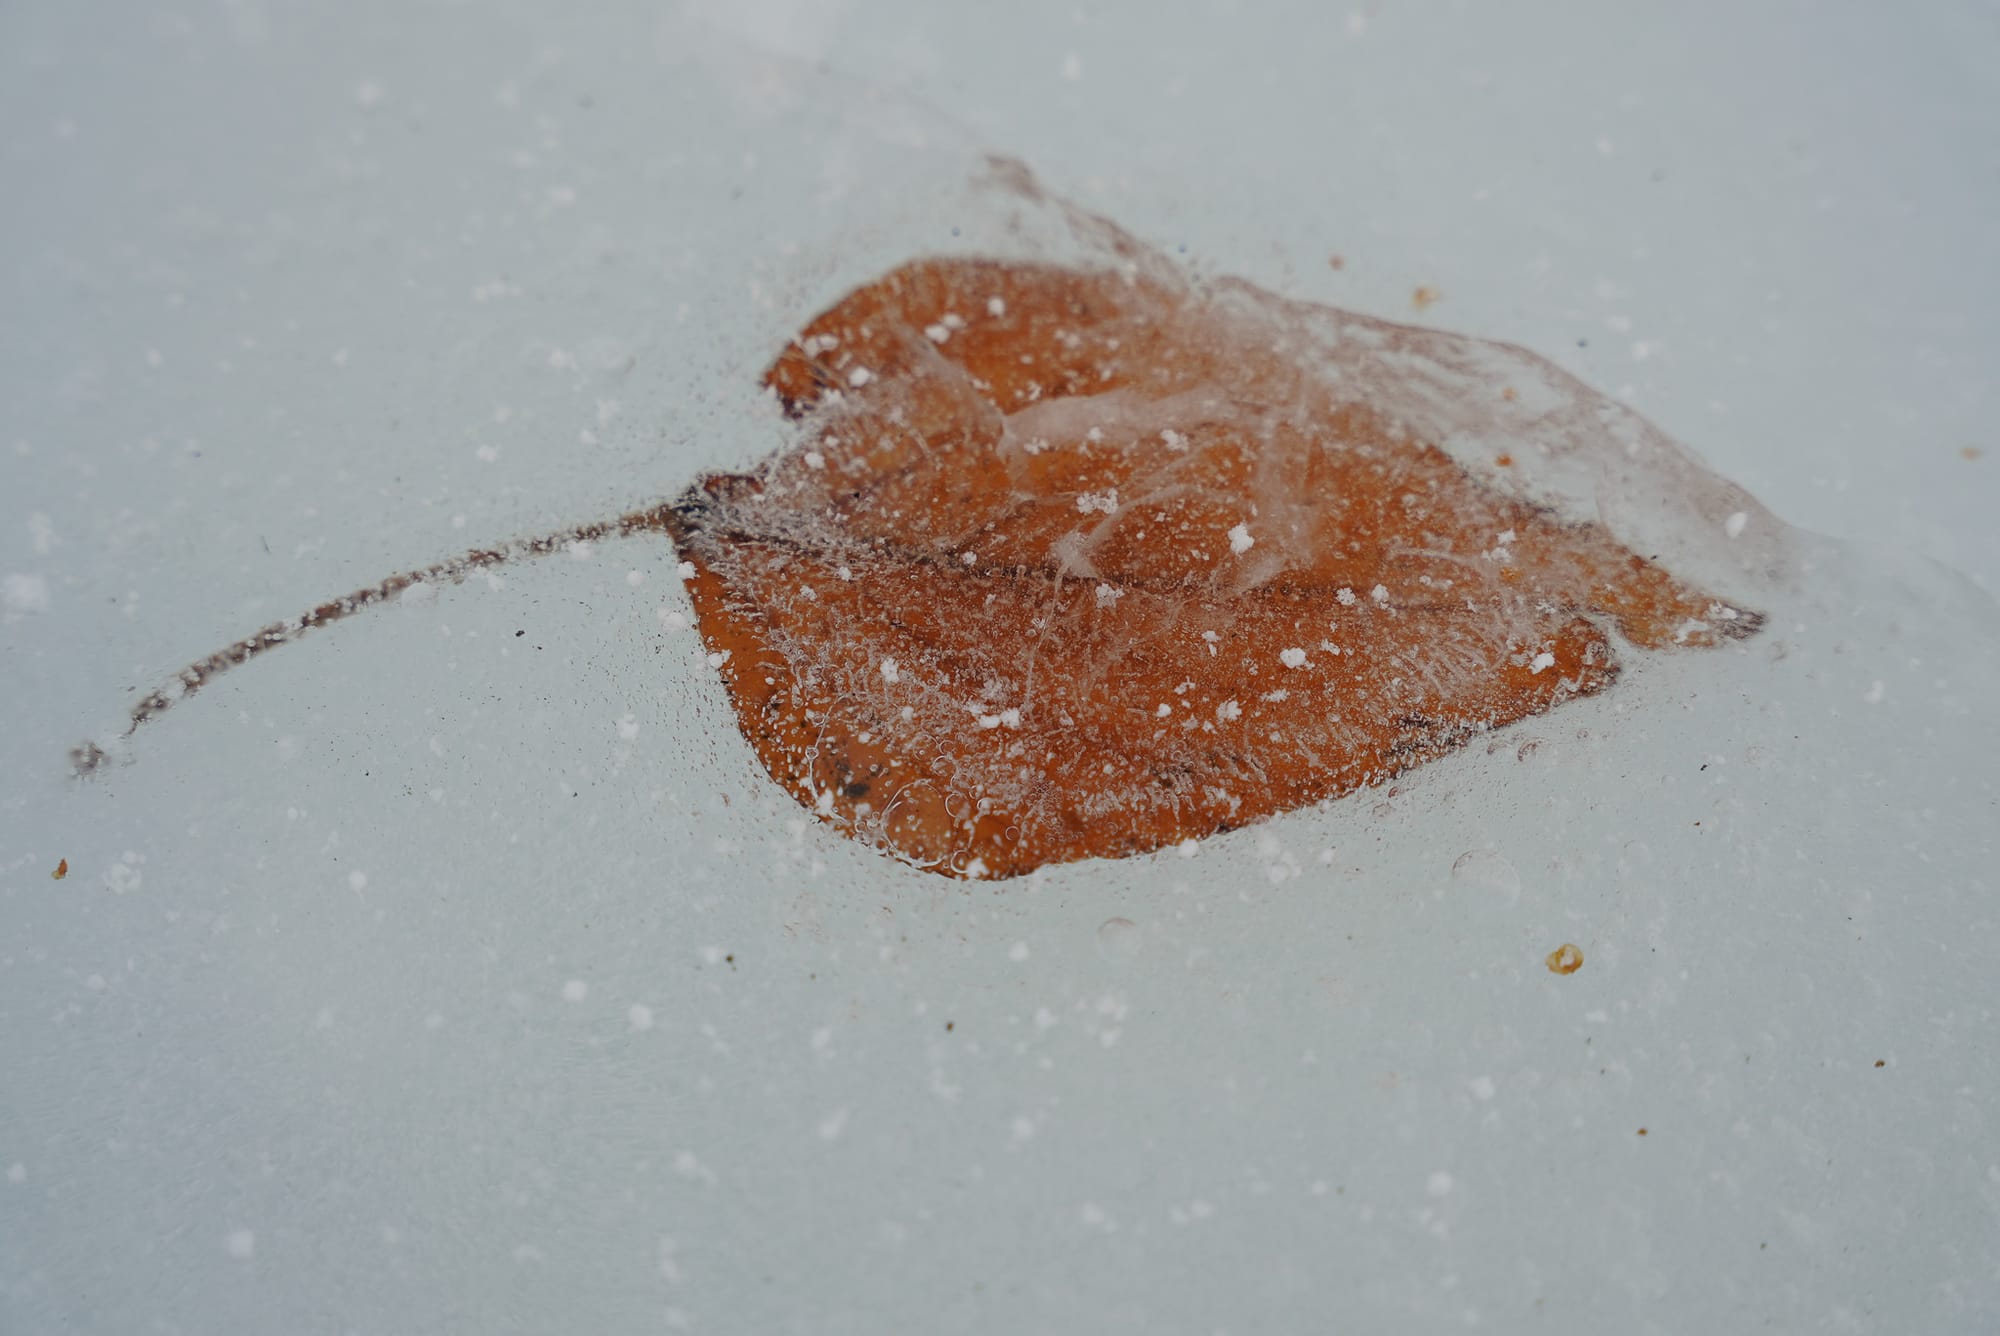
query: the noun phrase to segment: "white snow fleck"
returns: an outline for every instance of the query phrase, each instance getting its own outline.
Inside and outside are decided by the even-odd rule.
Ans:
[[[825,457],[821,452],[815,450],[806,452],[803,458],[807,466],[814,470],[823,470],[825,466]]]
[[[38,574],[9,573],[0,584],[0,604],[8,613],[17,615],[44,612],[50,607],[50,596],[46,577]]]
[[[1496,1095],[1496,1087],[1494,1082],[1489,1076],[1481,1076],[1472,1079],[1468,1084],[1469,1089],[1475,1098],[1481,1101],[1491,1100]]]
[[[886,658],[881,661],[879,670],[884,682],[895,683],[900,680],[900,672],[898,662],[892,658]]]
[[[1000,296],[990,297],[987,303],[988,314],[997,318],[1005,315],[1006,309],[1006,303]]]
[[[1449,1195],[1453,1188],[1453,1180],[1451,1174],[1440,1169],[1430,1174],[1427,1181],[1427,1193],[1434,1198],[1441,1198]]]
[[[640,726],[632,714],[628,713],[620,716],[616,723],[618,735],[622,740],[629,741],[635,740],[639,736]]]
[[[1086,514],[1101,512],[1108,515],[1114,513],[1118,508],[1118,494],[1115,488],[1099,493],[1083,493],[1076,498],[1075,505],[1078,512]]]
[[[1015,962],[1021,962],[1027,960],[1030,954],[1030,949],[1026,941],[1018,941],[1013,944],[1008,953],[1009,959]]]
[[[695,578],[697,569],[692,561],[680,561],[677,567],[677,575],[684,581]]]
[[[851,387],[858,389],[868,384],[873,378],[872,374],[866,367],[856,367],[849,375],[848,380]]]
[[[633,1004],[628,1010],[628,1022],[632,1030],[641,1032],[653,1029],[655,1024],[654,1013],[650,1007],[642,1004]]]
[[[1371,591],[1371,598],[1378,604],[1386,604],[1389,598],[1389,592],[1383,584],[1377,583]]]
[[[1357,602],[1357,596],[1351,587],[1341,587],[1336,594],[1337,599],[1342,606],[1353,607]]]
[[[1531,674],[1538,674],[1546,669],[1552,668],[1555,664],[1555,658],[1552,653],[1545,651],[1536,655],[1530,665]]]
[[[1097,587],[1095,596],[1097,605],[1101,608],[1109,608],[1114,607],[1118,600],[1123,597],[1124,591],[1106,583],[1100,583]]]
[[[1233,721],[1241,718],[1242,710],[1240,704],[1234,698],[1223,702],[1216,710],[1216,717],[1223,721]]]
[[[578,979],[572,979],[563,984],[562,995],[565,1000],[572,1003],[576,1003],[584,1001],[588,993],[588,984]]]
[[[1244,523],[1238,523],[1227,532],[1232,551],[1239,555],[1248,551],[1254,546],[1255,540]]]
[[[678,610],[666,608],[656,610],[656,616],[663,629],[670,632],[674,632],[687,629],[690,624],[686,616]]]
[[[138,864],[144,860],[134,851],[126,851],[119,862],[113,864],[103,875],[103,884],[114,894],[124,895],[139,890],[143,883],[143,875]]]
[[[1746,511],[1737,511],[1728,516],[1724,524],[1725,535],[1733,540],[1738,537],[1744,532],[1749,518]]]
[[[230,1233],[225,1240],[225,1249],[231,1257],[241,1260],[249,1260],[254,1256],[256,1241],[254,1232],[248,1229],[239,1229]]]
[[[925,331],[926,337],[935,343],[942,345],[950,339],[951,329],[942,323],[935,323],[926,327]]]
[[[1280,662],[1287,668],[1296,669],[1304,667],[1308,661],[1308,654],[1303,648],[1291,647],[1281,651],[1279,656]]]
[[[709,653],[706,657],[710,667],[719,669],[729,658],[731,652],[726,650]]]
[[[818,1134],[822,1140],[831,1141],[838,1139],[844,1130],[848,1121],[850,1110],[846,1107],[841,1107],[829,1114],[820,1121],[817,1128]]]
[[[347,880],[351,890],[358,893],[364,890],[368,884],[368,878],[365,872],[357,870],[349,872]]]
[[[1162,703],[1157,706],[1156,713],[1156,717],[1163,718],[1169,717],[1172,712],[1172,706],[1168,703]]]

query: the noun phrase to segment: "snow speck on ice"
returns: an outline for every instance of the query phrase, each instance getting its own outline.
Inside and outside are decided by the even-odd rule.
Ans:
[[[50,605],[50,595],[46,577],[39,574],[9,573],[0,584],[0,608],[13,615],[46,612]]]

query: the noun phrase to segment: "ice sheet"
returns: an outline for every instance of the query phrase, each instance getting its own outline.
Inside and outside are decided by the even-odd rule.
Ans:
[[[941,17],[918,11],[237,6],[185,13],[14,7],[0,21],[7,209],[0,441],[6,766],[0,821],[0,1327],[31,1331],[1258,1330],[1328,1325],[1405,1330],[1985,1330],[2000,1320],[2000,1167],[1993,1127],[1997,615],[1971,578],[1994,578],[1982,379],[1996,349],[1991,277],[1971,269],[1992,184],[1960,169],[1990,148],[1987,19],[1550,11],[1546,23],[1442,8],[1277,15]],[[69,779],[63,753],[188,659],[327,596],[464,547],[616,512],[785,440],[754,379],[787,334],[853,284],[954,238],[939,193],[997,147],[1204,269],[1403,319],[1420,284],[1443,294],[1422,319],[1537,348],[1656,419],[1806,532],[1761,636],[1728,653],[1641,661],[1611,690],[1375,792],[1177,852],[965,890],[899,867],[810,823],[743,746],[693,633],[664,544],[612,543],[358,619],[218,682],[89,786]],[[1561,977],[1543,959],[1568,942],[1585,963]]]

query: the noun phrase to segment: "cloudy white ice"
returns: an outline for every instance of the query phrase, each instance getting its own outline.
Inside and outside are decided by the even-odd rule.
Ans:
[[[2000,911],[1993,850],[2000,762],[1995,273],[1989,262],[2000,28],[1980,9],[1669,5],[1243,7],[802,5],[234,4],[173,8],[13,4],[0,17],[0,665],[0,1329],[18,1332],[1688,1330],[1985,1331],[2000,1323]],[[1620,684],[1375,791],[1165,855],[972,888],[924,876],[835,837],[765,778],[735,729],[663,543],[610,542],[362,616],[237,672],[148,729],[93,782],[71,779],[64,753],[189,659],[336,593],[463,549],[615,513],[786,441],[753,381],[785,336],[830,298],[919,251],[963,248],[994,221],[943,203],[993,150],[1198,268],[1401,319],[1522,343],[1636,407],[1769,507],[1680,542],[1784,546],[1760,636],[1716,655],[1636,656]],[[1606,520],[1638,522],[1648,497],[1611,489]],[[1543,959],[1569,942],[1585,963],[1560,976]]]

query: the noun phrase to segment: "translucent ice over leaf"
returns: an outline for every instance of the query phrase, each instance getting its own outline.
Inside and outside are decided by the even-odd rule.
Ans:
[[[667,521],[699,573],[690,588],[746,729],[771,773],[818,815],[922,866],[979,877],[1197,838],[1381,781],[1487,731],[1609,685],[1619,668],[1611,634],[1643,650],[1712,646],[1753,633],[1760,614],[1680,578],[1590,517],[1596,500],[1644,493],[1648,550],[1670,547],[1739,590],[1767,587],[1777,571],[1776,525],[1735,547],[1723,520],[1756,508],[1636,416],[1522,350],[1286,300],[1239,282],[1198,283],[1112,225],[1047,197],[1017,164],[995,165],[979,207],[1004,213],[1011,248],[1063,253],[1064,262],[972,258],[913,261],[848,295],[803,328],[766,379],[803,428],[797,443],[754,473],[711,477]]]

